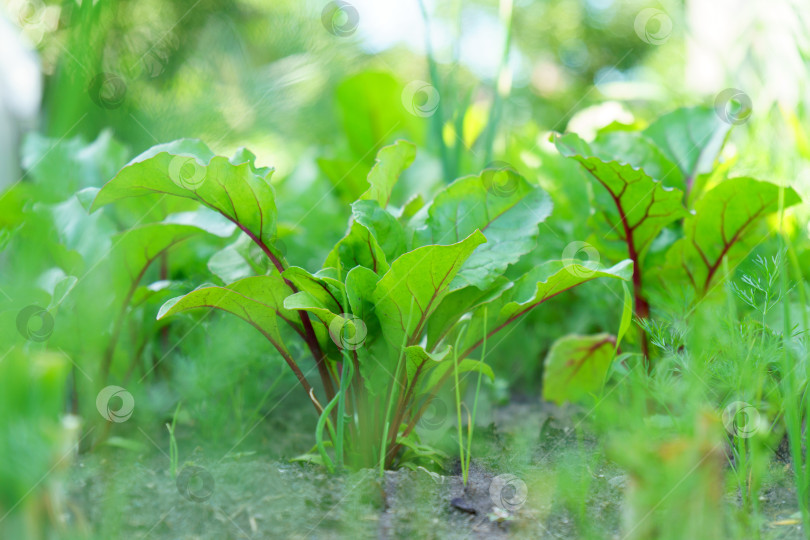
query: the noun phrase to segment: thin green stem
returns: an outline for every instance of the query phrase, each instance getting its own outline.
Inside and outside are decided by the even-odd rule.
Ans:
[[[325,426],[329,431],[333,441],[337,440],[334,429],[329,419],[329,415],[338,403],[338,396],[335,396],[327,405],[320,416],[316,428],[316,445],[326,468],[331,473],[335,473],[335,467],[333,462],[326,451],[326,447],[323,438],[323,431]]]
[[[465,453],[462,427],[461,404],[460,388],[458,372],[459,364],[458,349],[463,332],[459,332],[453,349],[454,361],[454,365],[453,369],[455,382],[455,396],[457,413],[458,438],[460,459],[462,472],[463,485],[467,487],[468,474],[466,466]]]
[[[472,440],[475,423],[479,395],[483,372],[479,370],[474,398],[473,407],[470,424],[468,430],[468,437],[467,460],[466,468],[468,472],[470,468],[471,456]],[[481,363],[485,362],[486,355],[487,341],[488,306],[484,305],[483,336],[481,359]]]

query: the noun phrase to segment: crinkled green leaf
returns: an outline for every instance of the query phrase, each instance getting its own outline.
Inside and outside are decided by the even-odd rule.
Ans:
[[[543,398],[559,404],[578,401],[599,391],[603,384],[615,352],[616,339],[608,333],[590,336],[570,335],[557,339],[550,349],[544,363]]]
[[[184,139],[153,147],[134,159],[100,190],[93,204],[93,210],[120,199],[152,193],[161,193],[196,200],[219,212],[238,226],[267,253],[272,253],[278,260],[283,259],[283,253],[275,247],[277,216],[274,192],[269,182],[272,168],[256,168],[255,156],[242,148],[231,159],[221,156],[215,156],[205,144],[198,140]]]
[[[661,182],[655,180],[642,170],[618,161],[607,161],[597,156],[587,143],[573,133],[556,138],[555,143],[562,155],[576,160],[607,190],[615,207],[615,211],[605,215],[609,226],[627,246],[629,256],[641,259],[652,242],[666,225],[684,216],[686,212],[681,203],[684,194],[679,190],[665,187]]]
[[[685,272],[689,281],[699,293],[707,292],[713,279],[718,275],[724,257],[728,256],[730,264],[734,264],[747,254],[744,241],[749,232],[764,216],[778,210],[779,187],[773,184],[746,177],[727,179],[707,193],[697,202],[694,214],[684,220],[684,237],[673,245],[667,255],[669,263]],[[792,188],[784,188],[784,206],[788,207],[800,202],[800,198]]]
[[[398,140],[394,144],[381,148],[377,154],[376,161],[368,176],[369,189],[361,195],[360,200],[376,200],[381,208],[385,208],[388,204],[395,184],[402,172],[410,166],[415,159],[416,149],[414,144],[404,140]]]
[[[168,301],[161,308],[157,317],[159,319],[188,310],[204,307],[215,308],[231,313],[245,320],[258,330],[280,350],[285,350],[279,331],[279,317],[300,331],[300,322],[295,313],[284,307],[284,301],[292,292],[286,283],[277,275],[263,276],[249,277],[223,287],[204,287]]]
[[[482,231],[487,239],[486,244],[480,245],[464,264],[451,288],[456,289],[470,284],[484,290],[512,264],[534,248],[539,234],[538,225],[550,215],[552,208],[551,201],[543,190],[530,184],[522,177],[511,169],[487,169],[478,176],[470,176],[458,179],[437,195],[428,210],[425,231],[417,231],[417,241],[421,244],[448,244],[458,242],[476,230]]]
[[[486,241],[483,234],[477,230],[465,239],[455,244],[445,246],[433,245],[418,248],[403,255],[393,262],[390,269],[378,282],[373,294],[376,315],[380,321],[384,337],[391,347],[397,349],[402,346],[404,337],[409,346],[416,343],[429,318],[449,291],[449,286],[464,263],[476,247]]]

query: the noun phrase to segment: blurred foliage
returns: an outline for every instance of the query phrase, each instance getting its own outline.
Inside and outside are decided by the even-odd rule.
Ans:
[[[130,159],[155,144],[182,138],[200,138],[222,156],[243,145],[256,152],[259,164],[277,167],[272,182],[285,206],[279,232],[291,259],[315,271],[351,219],[346,205],[362,192],[377,149],[401,137],[416,142],[420,151],[394,193],[399,205],[418,193],[427,199],[455,177],[477,173],[494,159],[506,163],[548,192],[554,204],[532,259],[514,267],[516,275],[591,236],[594,193],[577,164],[560,156],[549,140],[550,131],[609,132],[618,124],[643,129],[654,118],[683,105],[712,105],[726,87],[743,89],[754,111],[734,129],[720,159],[720,177],[748,175],[794,188],[805,201],[810,195],[810,132],[808,120],[808,19],[797,0],[778,0],[766,6],[791,24],[787,31],[751,5],[717,2],[718,9],[734,9],[743,26],[699,1],[546,0],[425,2],[424,18],[417,2],[357,2],[358,31],[338,36],[321,17],[327,2],[287,0],[58,1],[0,0],[0,14],[15,23],[40,54],[46,87],[39,130],[29,135],[19,152],[26,176],[0,194],[0,538],[43,538],[63,526],[61,476],[77,450],[130,458],[169,446],[164,424],[182,400],[178,431],[181,460],[189,458],[196,443],[228,452],[241,445],[290,458],[308,444],[314,419],[292,421],[307,437],[282,424],[288,410],[308,404],[285,396],[296,380],[260,335],[218,315],[171,325],[154,320],[160,304],[208,277],[211,257],[230,258],[240,236],[189,201],[130,201],[90,216],[86,209],[95,192]],[[630,472],[632,508],[639,513],[676,487],[661,519],[634,532],[653,537],[699,513],[713,535],[721,527],[715,490],[718,474],[740,495],[747,516],[738,537],[750,537],[758,521],[756,491],[770,478],[767,466],[783,433],[788,432],[794,459],[801,460],[806,409],[808,307],[805,276],[810,269],[806,203],[767,223],[772,233],[730,274],[729,281],[695,313],[687,293],[674,283],[648,292],[657,312],[648,330],[661,366],[653,379],[642,377],[633,356],[619,356],[590,426],[605,435],[605,453]],[[546,309],[530,313],[517,330],[490,343],[488,359],[499,379],[483,387],[481,401],[491,406],[515,396],[538,397],[545,353],[559,335],[616,332],[623,294],[619,284],[601,280],[551,300]],[[204,232],[178,244],[144,268],[133,292],[114,277],[119,264],[115,247],[129,229],[168,218],[194,224]],[[771,429],[767,438],[728,437],[717,415],[734,398],[751,402]],[[777,256],[784,270],[771,285],[779,287],[781,304],[765,314],[743,294],[762,270],[752,255]],[[109,423],[97,411],[96,396],[107,383],[125,386],[134,396],[137,414],[127,423]],[[702,19],[725,31],[736,52],[715,60],[716,80],[697,86],[694,64],[711,50]],[[733,467],[724,470],[714,448],[722,436],[730,441]],[[642,10],[652,8],[661,15],[637,28]],[[808,501],[806,475],[798,475],[799,501]],[[701,473],[682,486],[677,481],[697,463]],[[624,342],[629,351],[639,347],[631,331]],[[774,39],[785,54],[766,53]],[[797,88],[793,101],[777,88]],[[109,358],[109,380],[102,376]]]

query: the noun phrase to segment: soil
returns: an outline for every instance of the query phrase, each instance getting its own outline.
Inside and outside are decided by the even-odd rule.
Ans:
[[[421,468],[387,471],[381,479],[377,471],[367,470],[330,475],[315,465],[290,461],[256,451],[213,453],[199,446],[187,454],[182,451],[189,443],[180,438],[181,471],[173,481],[167,456],[157,450],[139,453],[119,448],[81,456],[66,484],[66,522],[84,533],[81,538],[217,539],[300,538],[593,538],[622,539],[621,522],[626,475],[619,467],[601,457],[597,441],[574,432],[573,423],[564,410],[532,402],[511,404],[495,410],[489,427],[482,427],[466,490],[463,486],[457,459],[444,474]],[[790,464],[774,460],[770,482],[760,495],[761,538],[803,538],[800,526],[795,524],[796,498],[791,482]],[[727,494],[729,512],[739,512],[739,496],[734,492]],[[284,436],[277,446],[287,448],[291,438]],[[297,423],[282,419],[275,427]],[[305,447],[297,437],[298,450]]]

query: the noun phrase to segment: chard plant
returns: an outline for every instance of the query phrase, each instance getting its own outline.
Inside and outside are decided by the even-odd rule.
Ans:
[[[757,230],[763,219],[780,208],[780,195],[785,209],[801,201],[793,189],[747,177],[728,177],[731,161],[717,163],[731,126],[720,118],[712,107],[682,108],[661,117],[643,130],[634,130],[629,126],[613,125],[601,132],[589,144],[573,133],[557,136],[553,140],[562,155],[578,161],[598,186],[594,191],[593,240],[604,251],[628,257],[633,263],[634,315],[641,320],[650,316],[650,290],[655,284],[672,296],[674,284],[685,283],[693,305],[714,290],[767,234]],[[651,370],[646,334],[642,331],[641,348]]]
[[[415,146],[403,140],[381,149],[367,177],[368,188],[351,206],[351,218],[346,232],[315,272],[290,263],[278,232],[279,207],[270,180],[273,170],[255,166],[255,156],[242,148],[231,158],[216,156],[202,141],[181,140],[153,147],[129,163],[96,194],[93,209],[130,197],[153,194],[193,199],[231,220],[260,251],[268,265],[252,264],[256,274],[214,286],[203,286],[165,303],[157,315],[160,319],[198,308],[216,308],[243,318],[269,341],[291,369],[318,414],[317,445],[308,457],[332,470],[347,466],[389,468],[421,458],[436,459],[436,453],[420,442],[416,427],[439,390],[452,379],[461,385],[460,373],[494,376],[490,367],[474,354],[487,339],[549,299],[587,281],[602,277],[629,281],[634,267],[629,259],[607,268],[592,262],[550,261],[517,275],[515,264],[534,250],[539,238],[539,226],[553,210],[547,194],[510,168],[491,169],[453,181],[427,203],[419,195],[397,208],[390,203],[396,181],[415,159]],[[310,358],[300,358],[291,341],[302,341]],[[244,241],[239,239],[229,254],[244,253]]]

